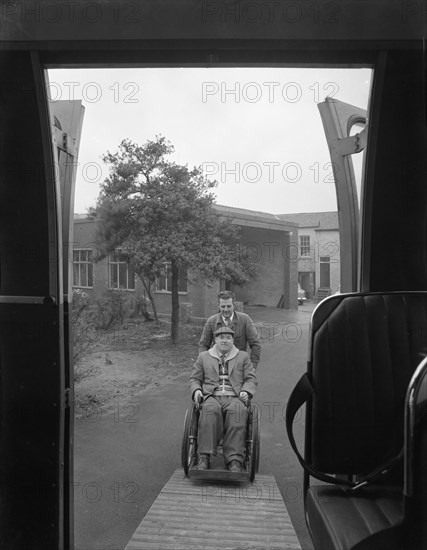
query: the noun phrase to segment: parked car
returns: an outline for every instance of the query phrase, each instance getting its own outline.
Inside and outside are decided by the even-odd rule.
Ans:
[[[298,305],[303,305],[307,298],[306,297],[306,292],[305,290],[301,288],[300,284],[298,282]]]

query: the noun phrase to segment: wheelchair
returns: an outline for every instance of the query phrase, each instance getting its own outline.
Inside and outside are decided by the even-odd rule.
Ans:
[[[206,470],[200,471],[194,468],[197,463],[198,453],[197,447],[198,429],[200,410],[203,404],[195,403],[186,411],[184,422],[184,426],[181,453],[181,460],[185,475],[188,477],[201,477],[205,478],[242,481],[253,481],[258,470],[259,466],[260,443],[259,420],[259,410],[250,402],[248,406],[248,417],[246,427],[246,435],[245,456],[242,472],[231,472],[225,469],[213,468]]]

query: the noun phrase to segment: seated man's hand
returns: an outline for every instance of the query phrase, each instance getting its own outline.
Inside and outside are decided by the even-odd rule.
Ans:
[[[196,403],[201,403],[203,400],[203,394],[201,390],[196,390],[193,395],[193,401]]]
[[[244,391],[241,391],[239,395],[240,399],[245,403],[247,403],[249,396],[248,392]]]

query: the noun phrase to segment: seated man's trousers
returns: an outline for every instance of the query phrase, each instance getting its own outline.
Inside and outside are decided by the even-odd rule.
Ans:
[[[227,464],[232,460],[238,460],[243,463],[245,456],[245,451],[246,427],[248,412],[246,405],[242,402],[240,398],[233,396],[209,396],[204,402],[202,406],[199,420],[198,449],[198,453],[216,454],[217,446],[223,436],[223,449],[224,459]]]

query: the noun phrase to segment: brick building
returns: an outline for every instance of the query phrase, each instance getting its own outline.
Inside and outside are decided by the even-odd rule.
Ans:
[[[241,228],[241,246],[246,246],[260,266],[260,277],[241,287],[232,288],[236,296],[236,300],[245,304],[275,306],[281,301],[285,309],[297,309],[298,259],[298,232],[296,223],[283,219],[276,215],[225,206],[215,205],[217,210]],[[95,222],[82,215],[76,214],[74,220],[73,257],[73,286],[84,290],[94,298],[107,289],[120,289],[127,292],[136,300],[143,295],[142,284],[129,265],[121,260],[119,251],[94,264],[96,248],[95,241]],[[225,281],[214,281],[207,283],[193,282],[183,276],[179,284],[180,291],[179,296],[183,311],[188,311],[191,316],[205,318],[217,310],[217,293],[228,286]],[[153,293],[158,313],[171,313],[170,277],[166,276],[158,279]]]

